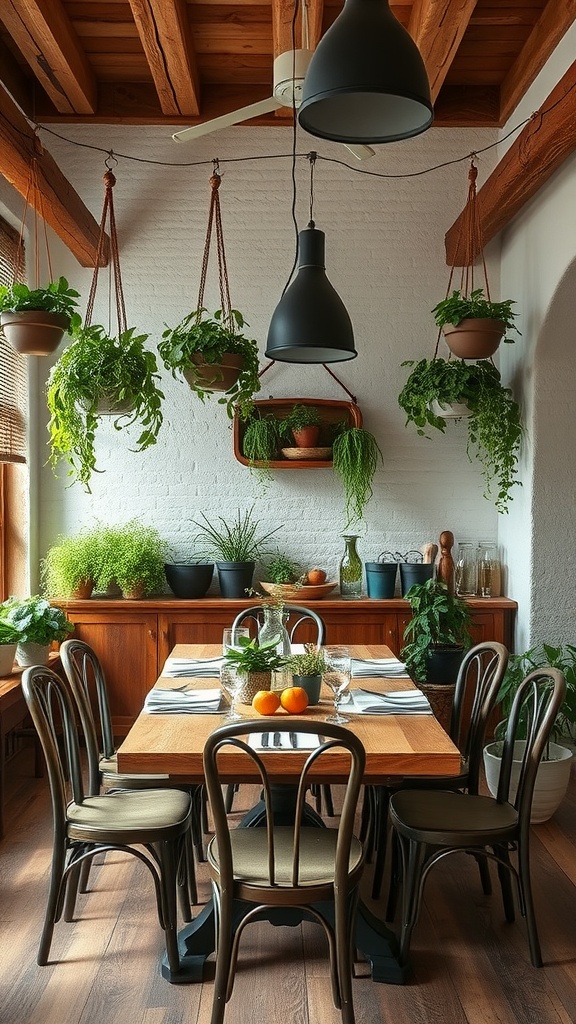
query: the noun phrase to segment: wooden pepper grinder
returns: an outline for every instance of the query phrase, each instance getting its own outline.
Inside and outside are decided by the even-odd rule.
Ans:
[[[440,535],[439,539],[440,547],[440,556],[437,568],[437,579],[445,583],[448,589],[450,595],[454,595],[454,586],[455,566],[451,551],[454,544],[454,534],[450,531],[443,531]]]

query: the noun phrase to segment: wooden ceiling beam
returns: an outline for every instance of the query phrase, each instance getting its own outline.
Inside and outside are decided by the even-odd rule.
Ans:
[[[95,76],[61,0],[3,0],[1,15],[2,21],[38,80],[60,114],[71,113],[93,115],[97,108],[97,86]]]
[[[166,115],[198,116],[200,109],[200,82],[192,32],[188,18],[186,0],[129,0],[132,13],[157,91],[162,112]]]
[[[48,151],[44,148],[42,154],[37,156],[38,188],[42,201],[42,210],[38,210],[83,267],[92,267],[96,264],[99,233],[99,226],[70,183],[65,177]],[[9,95],[0,86],[0,173],[22,196],[26,197],[31,159],[36,150],[34,131]]]
[[[427,70],[431,89],[432,101],[436,100],[476,6],[477,0],[415,0],[408,25],[408,31],[418,46]]]
[[[522,208],[538,191],[576,148],[576,65],[575,61],[522,131],[477,194],[477,204],[480,227],[480,237],[484,245],[504,229]],[[445,235],[446,257],[447,265],[463,265],[465,244],[463,211]]]

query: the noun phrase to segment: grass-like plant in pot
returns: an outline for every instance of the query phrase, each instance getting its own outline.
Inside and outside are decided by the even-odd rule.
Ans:
[[[138,422],[142,428],[134,450],[142,451],[155,443],[162,421],[162,402],[164,395],[158,386],[159,374],[155,355],[143,347],[148,335],[138,335],[132,327],[117,337],[110,336],[101,325],[82,326],[80,316],[74,315],[71,330],[74,339],[51,369],[47,389],[47,398],[50,415],[50,463],[55,467],[63,457],[70,465],[69,474],[82,483],[88,492],[91,475],[96,468],[95,435],[102,414],[102,402],[119,409],[113,424],[119,430]],[[121,411],[126,403],[132,409],[128,413]]]
[[[69,329],[71,320],[78,303],[79,293],[69,286],[67,279],[61,276],[57,281],[49,282],[45,288],[30,289],[28,285],[17,282],[9,286],[0,284],[0,322],[6,337],[12,346],[20,353],[34,355],[45,355],[55,351],[65,332]]]
[[[5,623],[15,628],[18,634],[17,660],[20,665],[47,664],[50,643],[64,640],[69,633],[73,632],[74,627],[62,610],[51,605],[48,600],[38,595],[22,599],[11,595],[0,607],[0,619]]]
[[[291,409],[287,416],[280,421],[278,425],[280,437],[289,444],[293,442],[297,447],[312,448],[317,445],[321,423],[320,415],[317,408],[312,405],[296,403]]]
[[[200,529],[199,541],[205,545],[205,553],[216,559],[221,592],[223,597],[244,597],[252,586],[256,559],[267,553],[266,541],[284,527],[281,525],[265,533],[261,533],[259,521],[254,517],[254,506],[244,512],[237,510],[235,519],[229,522],[219,516],[209,519],[205,513],[201,513],[201,522],[193,520],[194,525]]]
[[[434,401],[446,408],[456,403],[467,405],[470,414],[466,419],[468,432],[467,454],[471,460],[473,452],[481,463],[485,484],[485,498],[493,500],[499,512],[507,512],[513,486],[519,483],[516,479],[522,427],[519,405],[514,400],[510,389],[503,386],[499,372],[490,360],[469,363],[458,359],[448,361],[436,358],[431,360],[407,361],[402,364],[413,368],[397,400],[407,416],[406,424],[413,422],[419,435],[427,437],[426,429],[431,426],[445,433],[446,420],[433,405]]]
[[[293,655],[286,661],[286,669],[292,673],[292,684],[303,688],[307,693],[310,706],[319,703],[322,681],[322,675],[327,669],[326,661],[322,650],[311,645],[306,645],[306,653]]]
[[[166,329],[158,346],[158,351],[165,365],[177,380],[179,374],[185,377],[189,385],[203,402],[214,391],[225,392],[218,402],[226,406],[229,418],[233,418],[236,409],[241,419],[246,419],[252,410],[254,396],[260,389],[258,350],[256,342],[239,333],[247,323],[240,311],[232,309],[228,317],[222,310],[217,310],[212,317],[207,315],[207,310],[202,307],[186,315],[176,327]]]
[[[410,604],[412,616],[403,634],[405,642],[400,655],[413,681],[419,684],[454,681],[464,652],[472,645],[469,627],[471,616],[470,609],[464,600],[449,593],[446,584],[439,580],[430,579],[424,583],[412,585],[406,596]],[[449,679],[447,670],[443,668],[435,675],[437,655],[446,650],[451,656],[451,668],[455,669],[453,680]]]
[[[383,461],[382,453],[373,434],[363,428],[354,426],[346,426],[339,430],[333,442],[333,468],[342,480],[345,500],[345,530],[353,523],[362,520],[365,508],[373,494],[372,484],[379,460]]]
[[[84,530],[74,535],[59,537],[57,543],[49,548],[41,564],[41,579],[45,593],[50,597],[71,598],[90,598],[98,574],[101,554],[101,530]]]

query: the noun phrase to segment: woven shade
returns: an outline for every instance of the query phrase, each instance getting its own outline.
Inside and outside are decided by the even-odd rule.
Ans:
[[[27,398],[26,367],[25,359],[10,346],[0,328],[0,463],[26,463]],[[15,278],[14,270],[18,244],[18,233],[8,224],[0,218],[0,285],[13,285]],[[15,280],[24,280],[22,261]]]

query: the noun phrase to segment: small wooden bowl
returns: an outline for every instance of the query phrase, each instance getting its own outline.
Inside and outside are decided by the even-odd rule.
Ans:
[[[276,584],[268,582],[260,581],[260,585],[265,591],[271,595],[286,601],[298,604],[306,605],[308,601],[321,599],[331,593],[337,585],[337,582],[329,582],[319,585],[308,585],[296,586],[292,584]]]

